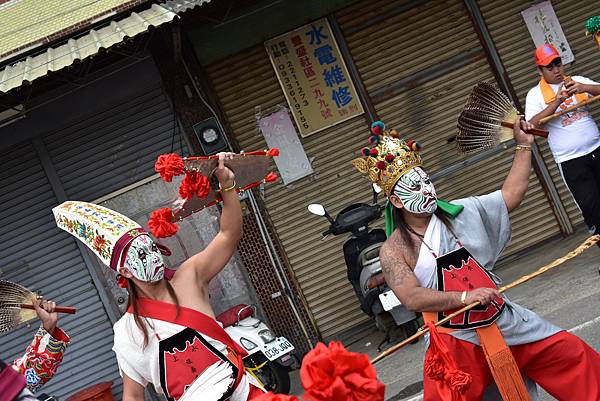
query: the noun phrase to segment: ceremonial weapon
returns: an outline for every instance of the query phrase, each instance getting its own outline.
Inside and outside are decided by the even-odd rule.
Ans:
[[[483,82],[474,86],[460,115],[458,120],[456,140],[458,150],[463,153],[470,153],[495,147],[513,138],[513,125],[519,113],[510,100],[493,83]],[[526,133],[546,138],[549,131],[538,129],[525,130]]]
[[[499,292],[504,292],[534,278],[574,257],[579,255],[600,241],[600,235],[594,235],[585,240],[582,244],[575,249],[564,256],[555,260],[548,264],[543,266],[533,273],[523,276],[509,284],[500,288]],[[417,333],[378,355],[370,361],[373,364],[377,363],[415,340],[429,332],[429,328],[425,327],[420,329]],[[467,311],[472,309],[481,303],[476,301],[454,312],[443,319],[434,324],[437,327],[449,321],[455,317]]]
[[[32,304],[33,300],[38,299],[38,295],[26,288],[18,284],[8,281],[0,280],[0,333],[11,330],[22,323],[34,319],[37,315]],[[76,313],[76,308],[70,307],[58,306],[54,308],[54,312],[72,314]]]

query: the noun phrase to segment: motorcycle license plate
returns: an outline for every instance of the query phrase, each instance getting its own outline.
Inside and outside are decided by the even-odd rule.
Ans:
[[[271,361],[275,360],[293,351],[296,348],[284,337],[278,337],[276,340],[263,346],[263,352],[266,357]]]
[[[389,291],[379,294],[379,298],[383,307],[384,311],[389,311],[395,307],[399,306],[402,304],[401,303],[398,299],[393,292],[394,291],[389,290]]]

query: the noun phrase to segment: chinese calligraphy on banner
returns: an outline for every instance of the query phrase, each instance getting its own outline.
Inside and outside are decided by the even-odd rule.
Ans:
[[[546,44],[553,44],[561,55],[562,63],[567,64],[574,61],[574,56],[564,34],[561,26],[549,0],[534,5],[521,12],[536,47]]]
[[[285,34],[265,42],[265,46],[277,75],[301,135],[305,137],[324,129],[363,113],[363,109],[327,20],[324,18]]]

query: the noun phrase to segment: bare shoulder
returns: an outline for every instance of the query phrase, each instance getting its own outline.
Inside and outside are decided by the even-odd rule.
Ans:
[[[390,237],[385,241],[381,248],[380,253],[380,259],[383,264],[394,264],[400,260],[404,260],[405,257],[404,252],[404,242],[401,236],[398,231],[394,231]]]

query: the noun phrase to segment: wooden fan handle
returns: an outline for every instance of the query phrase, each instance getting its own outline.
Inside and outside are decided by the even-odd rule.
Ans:
[[[54,309],[55,312],[69,314],[75,314],[77,310],[76,308],[72,307],[56,306]],[[30,304],[21,304],[20,307],[24,309],[36,310],[34,306]]]
[[[544,130],[535,128],[528,130],[524,130],[524,132],[529,134],[546,138],[548,137],[549,133],[547,130]],[[514,123],[507,122],[503,122],[500,124],[504,127],[510,128],[512,129],[514,125],[512,124]]]
[[[596,96],[590,98],[580,103],[578,103],[559,112],[543,118],[538,122],[541,124],[543,124],[564,114],[568,113],[581,107],[587,105],[596,101],[600,100],[600,95],[596,95]]]

